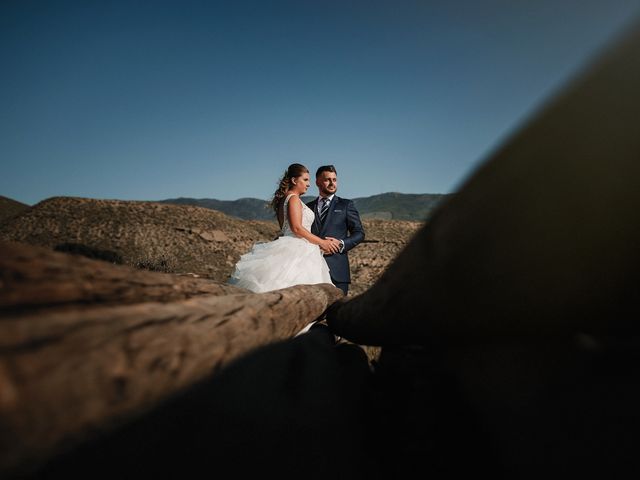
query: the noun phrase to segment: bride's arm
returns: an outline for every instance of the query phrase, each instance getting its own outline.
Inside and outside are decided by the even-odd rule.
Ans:
[[[322,248],[328,250],[332,250],[333,243],[327,239],[323,239],[313,234],[302,225],[302,202],[298,195],[293,195],[288,202],[288,218],[291,231],[298,237],[307,239],[310,243],[318,245]]]

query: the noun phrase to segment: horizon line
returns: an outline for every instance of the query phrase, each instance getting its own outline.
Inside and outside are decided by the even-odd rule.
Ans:
[[[213,200],[227,202],[233,202],[246,199],[255,200],[259,200],[269,202],[271,199],[263,199],[256,197],[240,197],[232,200],[220,199],[213,197],[196,197],[184,196],[170,197],[158,200],[148,199],[129,199],[110,197],[93,197],[81,195],[54,195],[46,197],[33,203],[28,203],[15,198],[0,194],[0,198],[4,198],[13,201],[29,206],[33,206],[44,201],[54,198],[80,198],[96,200],[111,200],[128,201],[151,202],[161,202],[169,200],[187,199],[194,200]],[[390,194],[411,195],[450,195],[456,192],[441,193],[435,192],[412,193],[393,191],[363,196],[351,197],[352,200]],[[316,194],[304,194],[303,197],[314,197],[319,196]]]

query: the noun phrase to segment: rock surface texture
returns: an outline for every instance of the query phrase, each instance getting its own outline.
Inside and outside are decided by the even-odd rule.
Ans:
[[[316,319],[343,293],[331,285],[293,287],[270,293],[258,294],[208,280],[138,270],[22,244],[3,242],[0,246],[4,254],[0,260],[0,428],[0,471],[35,464],[149,409],[163,399],[215,373],[233,361],[258,347],[289,338]]]

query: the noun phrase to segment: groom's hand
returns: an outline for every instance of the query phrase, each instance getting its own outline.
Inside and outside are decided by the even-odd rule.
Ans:
[[[330,241],[330,245],[328,249],[322,249],[324,254],[326,255],[330,255],[339,252],[341,244],[340,241],[332,237],[326,237],[326,239]]]

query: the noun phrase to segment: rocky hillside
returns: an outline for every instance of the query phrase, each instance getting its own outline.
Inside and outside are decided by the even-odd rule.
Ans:
[[[150,202],[87,199],[70,197],[53,197],[37,204],[0,227],[0,236],[4,239],[52,247],[64,251],[74,251],[120,263],[173,272],[192,273],[219,280],[226,279],[241,252],[247,251],[255,241],[271,240],[276,234],[276,225],[246,221],[240,222],[219,212],[199,207],[170,205]]]
[[[241,254],[248,252],[255,242],[272,240],[277,236],[278,227],[275,221],[253,221],[236,219],[214,210],[186,205],[176,205],[153,202],[85,199],[73,197],[53,197],[37,204],[0,225],[0,238],[54,248],[58,250],[82,254],[86,256],[139,267],[177,273],[190,273],[220,281],[227,281]],[[372,284],[420,226],[420,222],[365,220],[366,241],[351,252],[352,294],[361,293]]]
[[[0,195],[0,223],[10,218],[15,216],[20,213],[29,208],[29,206],[23,203],[14,200],[4,196]]]
[[[423,224],[422,222],[416,222],[393,220],[363,220],[363,224],[366,234],[366,240],[355,248],[349,253],[352,279],[350,294],[357,295],[368,289],[378,278]]]

